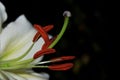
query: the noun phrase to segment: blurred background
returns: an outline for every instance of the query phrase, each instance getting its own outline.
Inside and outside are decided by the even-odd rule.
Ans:
[[[111,70],[108,68],[110,63],[111,51],[112,45],[109,33],[111,32],[110,28],[108,28],[108,10],[109,4],[105,3],[105,1],[103,0],[53,0],[25,0],[1,0],[2,3],[6,6],[6,10],[8,14],[8,19],[6,22],[14,21],[16,18],[22,14],[24,14],[27,18],[32,24],[39,24],[43,26],[47,25],[52,24],[54,25],[54,29],[49,32],[49,33],[53,35],[57,35],[61,29],[64,21],[63,13],[65,10],[69,10],[72,14],[72,16],[70,19],[69,25],[68,25],[67,29],[62,38],[54,48],[58,51],[54,54],[48,55],[43,60],[47,60],[53,57],[68,55],[76,56],[77,57],[73,60],[69,61],[74,63],[74,65],[72,69],[65,71],[53,71],[46,69],[32,69],[38,72],[46,72],[50,74],[50,80],[107,80],[109,76],[107,75],[112,74],[108,71]]]

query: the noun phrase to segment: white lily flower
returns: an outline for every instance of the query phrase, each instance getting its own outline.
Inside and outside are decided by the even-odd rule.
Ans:
[[[7,14],[4,6],[0,1],[0,80],[47,80],[49,79],[49,75],[45,73],[37,73],[33,71],[32,72],[32,68],[48,68],[52,70],[66,70],[72,67],[73,64],[72,63],[68,63],[60,65],[46,66],[40,65],[46,63],[55,62],[72,59],[75,57],[73,56],[66,56],[57,58],[47,61],[40,62],[45,54],[54,53],[56,49],[52,49],[52,48],[60,38],[64,32],[65,30],[60,33],[60,37],[56,38],[57,40],[57,41],[52,38],[46,33],[48,31],[54,26],[50,25],[49,25],[43,28],[42,27],[38,25],[34,25],[34,28],[33,26],[26,18],[24,15],[19,16],[16,20],[8,24],[3,30],[2,25],[6,20],[7,18]],[[41,66],[37,66],[35,65],[39,65]],[[65,15],[67,14],[66,12]]]

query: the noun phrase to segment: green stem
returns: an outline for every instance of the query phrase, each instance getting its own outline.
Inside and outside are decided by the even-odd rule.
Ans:
[[[63,26],[60,32],[55,40],[48,48],[52,48],[56,45],[63,35],[67,27],[69,21],[69,17],[66,16],[65,19]]]

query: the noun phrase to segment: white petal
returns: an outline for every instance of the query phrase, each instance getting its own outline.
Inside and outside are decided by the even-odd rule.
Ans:
[[[49,79],[49,75],[46,73],[37,73],[31,70],[21,70],[17,71],[15,70],[11,72],[7,71],[1,71],[0,74],[0,80],[48,80]],[[1,76],[1,74],[2,74],[2,75]]]
[[[15,80],[12,76],[7,73],[9,72],[3,71],[0,72],[3,74],[2,77],[4,74],[5,79],[2,80]]]
[[[48,80],[49,79],[49,75],[45,73],[40,73],[40,74],[33,72],[35,73],[29,73],[17,74],[20,75],[22,77],[26,78],[28,80]]]
[[[7,18],[7,13],[6,13],[4,5],[0,2],[0,33],[1,31],[2,27],[1,29],[2,24]]]
[[[7,51],[9,52],[10,50],[10,54],[12,52],[15,54],[11,55],[12,56],[14,57],[10,57],[10,55],[6,59],[16,58],[18,56],[22,55],[32,44],[33,43],[32,40],[36,32],[36,31],[30,23],[25,17],[24,15],[21,15],[16,21],[9,24],[8,25],[2,32],[1,35],[1,52],[3,56]],[[17,50],[14,50],[15,49]]]
[[[1,72],[0,73],[0,80],[6,80],[6,79],[5,75]]]
[[[8,73],[6,74],[12,77],[13,78],[8,80],[26,80],[26,79],[14,73],[9,72],[5,72]]]
[[[49,79],[49,75],[46,73],[35,73],[35,72],[31,70],[29,71],[30,70],[26,71],[28,70],[24,71],[20,70],[22,71],[18,71],[14,72],[16,71],[12,72],[6,72],[4,73],[10,75],[7,77],[12,78],[10,77],[14,78],[11,80],[15,79],[16,80],[48,80]]]
[[[12,22],[9,24],[8,25],[2,32],[1,35],[1,49],[3,49],[7,47],[9,43],[13,42],[17,39],[18,40],[19,39],[31,30],[33,29],[31,24],[27,21],[24,15],[21,15],[20,18],[19,16],[15,22]]]
[[[41,37],[34,45],[33,47],[28,54],[29,55],[27,55],[21,60],[27,60],[25,59],[33,58],[34,54],[38,51],[41,50],[42,47],[44,43],[44,41]],[[37,59],[37,62],[41,61],[43,57],[42,55],[41,57]],[[35,61],[34,65],[36,63]]]
[[[34,35],[34,31],[29,31],[28,33],[24,35],[21,39],[17,40],[14,40],[14,42],[10,42],[12,43],[8,45],[8,46],[3,53],[5,56],[1,58],[4,58],[2,59],[0,60],[8,60],[16,58],[22,55],[26,52],[27,52],[27,49],[28,51],[31,45],[32,47],[33,41],[32,43],[32,39]],[[6,55],[7,52],[8,55]],[[31,58],[33,57],[28,57]]]

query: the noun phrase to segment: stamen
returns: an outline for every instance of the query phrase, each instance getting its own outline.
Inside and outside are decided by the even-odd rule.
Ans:
[[[41,36],[40,33],[41,32],[37,32],[34,37],[33,40],[33,42],[36,42],[39,38]],[[43,28],[45,32],[46,32],[50,31],[53,27],[53,25],[49,25],[44,27]]]
[[[42,66],[30,66],[27,68],[48,68],[48,66],[40,65]]]
[[[42,49],[45,49],[49,47],[50,44],[51,46],[51,44],[56,38],[56,36],[54,37],[49,40],[49,42],[43,44]]]
[[[39,25],[35,24],[34,26],[37,31],[38,29],[38,31],[41,35],[43,38],[45,42],[45,43],[49,41],[49,39],[48,34],[44,31],[46,30],[42,30],[44,29]],[[38,37],[38,34],[37,35]]]
[[[60,57],[49,60],[52,62],[58,62],[67,60],[71,60],[75,58],[75,56],[62,56],[64,57]]]
[[[49,49],[51,48],[47,49],[41,50],[35,53],[33,58],[35,59],[45,54],[55,53],[56,52],[55,49]]]
[[[52,25],[48,25],[42,28],[46,31],[45,32],[51,31],[50,30],[55,26]]]
[[[44,61],[37,63],[38,64],[42,64],[51,63],[53,61]]]
[[[60,64],[47,66],[47,65],[34,66],[27,66],[27,68],[32,68],[30,67],[35,68],[47,68],[51,70],[58,70],[56,71],[63,70],[67,70],[71,68],[72,66],[73,68],[73,64],[71,63],[66,63],[64,64]]]
[[[75,58],[75,56],[64,56],[62,57],[54,58],[48,61],[45,61],[37,63],[38,64],[42,64],[49,63],[58,62],[66,60],[71,60]]]
[[[37,32],[34,37],[33,40],[33,42],[36,42],[39,38],[41,36],[39,32]]]
[[[61,64],[48,66],[49,69],[52,70],[67,70],[71,68],[72,66],[73,68],[73,64],[71,63],[64,63],[66,64]]]

